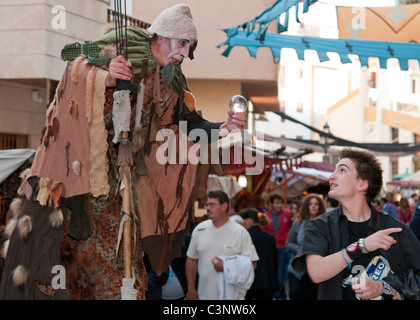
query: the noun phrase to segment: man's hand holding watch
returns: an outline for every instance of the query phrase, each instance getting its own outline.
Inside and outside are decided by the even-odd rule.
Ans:
[[[354,261],[359,258],[362,254],[365,254],[369,252],[366,248],[365,243],[364,245],[364,240],[365,239],[361,238],[359,240],[351,244],[346,247],[346,251],[349,257]]]
[[[371,299],[376,298],[380,296],[384,299],[402,299],[398,292],[388,283],[384,280],[376,281],[369,278],[366,278],[362,285],[359,281],[357,284],[352,286],[353,290],[355,291],[356,295],[359,299]],[[350,259],[354,261],[360,257],[361,255],[369,253],[365,245],[364,237],[359,239],[359,240],[353,243],[346,247],[346,251]],[[382,286],[382,290],[380,290],[380,286]],[[377,294],[373,294],[374,291]]]

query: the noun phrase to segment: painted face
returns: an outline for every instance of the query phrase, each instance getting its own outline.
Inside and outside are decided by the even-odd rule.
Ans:
[[[358,178],[357,170],[353,161],[348,158],[344,158],[338,162],[334,171],[330,177],[330,190],[328,194],[331,198],[341,201],[346,198],[350,198],[358,192],[358,187],[361,183],[362,179]]]
[[[185,58],[188,57],[189,52],[192,42],[184,39],[172,39],[161,37],[157,40],[159,49],[155,52],[155,57],[160,66],[163,67],[170,63],[177,65],[182,63]]]
[[[315,198],[311,198],[308,205],[309,207],[309,214],[311,217],[315,217],[319,212],[319,203],[317,199]]]

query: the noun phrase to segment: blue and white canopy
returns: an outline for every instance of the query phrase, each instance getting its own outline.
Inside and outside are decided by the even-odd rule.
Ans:
[[[347,63],[351,62],[349,54],[358,55],[362,66],[368,66],[368,57],[378,57],[381,68],[386,68],[388,58],[395,58],[399,60],[401,70],[408,70],[408,60],[418,60],[420,63],[420,44],[416,43],[377,41],[350,39],[330,39],[314,37],[282,35],[281,33],[287,30],[288,16],[291,7],[296,6],[303,1],[303,13],[308,11],[309,5],[318,0],[278,0],[270,7],[258,16],[251,20],[235,27],[223,29],[227,36],[226,41],[218,45],[218,47],[227,46],[223,53],[227,58],[234,46],[243,46],[247,48],[251,57],[256,57],[258,48],[263,47],[267,47],[271,50],[273,57],[276,62],[280,60],[280,53],[282,48],[291,48],[295,50],[299,59],[303,60],[305,50],[315,50],[317,53],[321,62],[330,60],[326,52],[334,52],[339,55],[342,63]],[[266,30],[275,19],[277,22],[277,33],[270,33]],[[284,25],[280,23],[280,15],[286,12],[286,17]],[[296,10],[296,20],[299,21],[298,14],[298,10]]]

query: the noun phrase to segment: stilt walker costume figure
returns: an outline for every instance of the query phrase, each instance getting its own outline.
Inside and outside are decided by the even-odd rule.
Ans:
[[[161,164],[162,148],[167,141],[162,141],[159,136],[163,129],[174,131],[176,142],[180,134],[186,134],[193,129],[201,128],[211,137],[211,129],[218,129],[220,133],[243,129],[246,123],[246,114],[229,111],[227,122],[211,123],[201,118],[195,110],[195,99],[190,91],[180,66],[185,57],[192,58],[197,42],[197,33],[189,6],[180,4],[164,10],[147,30],[136,27],[127,27],[123,33],[129,61],[115,54],[116,29],[111,31],[98,40],[85,44],[74,43],[65,47],[62,52],[63,59],[69,62],[56,91],[55,97],[48,109],[38,151],[32,167],[22,173],[22,183],[11,207],[7,232],[10,242],[0,290],[0,299],[120,299],[121,280],[123,276],[123,258],[119,247],[124,219],[130,219],[132,227],[132,251],[133,283],[138,292],[138,299],[144,299],[147,277],[142,262],[143,252],[148,255],[153,269],[158,274],[167,269],[173,257],[178,256],[190,221],[193,201],[199,198],[206,199],[206,180],[212,165],[196,164],[187,161]],[[127,132],[133,158],[128,186],[120,184],[118,149],[122,142],[120,132]],[[129,80],[140,88],[138,92],[129,94],[130,109],[116,113],[112,110],[125,102],[113,98],[117,79]],[[123,187],[130,190],[130,212],[122,215],[120,191]],[[187,139],[185,150],[176,144],[176,155],[188,153],[196,142]],[[63,266],[66,275],[63,280],[53,266]],[[180,120],[187,123],[186,133],[180,129]],[[129,121],[129,128],[123,126],[124,119]]]

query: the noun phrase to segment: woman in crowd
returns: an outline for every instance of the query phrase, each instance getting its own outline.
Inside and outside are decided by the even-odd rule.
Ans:
[[[400,221],[408,225],[410,222],[413,213],[411,209],[410,204],[407,198],[406,197],[402,197],[400,200],[400,206],[398,210],[398,213]]]
[[[292,211],[292,217],[293,215],[292,222],[295,219],[299,210],[300,203],[299,201],[295,201],[291,203],[290,207],[291,213]]]
[[[304,198],[290,230],[288,236],[286,243],[286,247],[295,254],[303,241],[307,225],[310,220],[317,217],[326,212],[326,207],[324,202],[321,197],[316,194],[311,193]],[[312,282],[306,272],[304,273],[294,270],[290,264],[289,267],[289,298],[292,300],[316,300],[317,296],[317,285]]]

